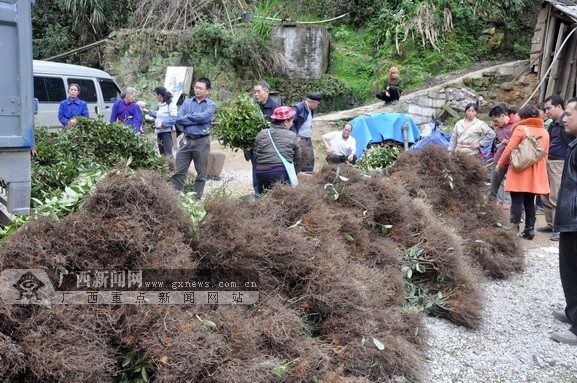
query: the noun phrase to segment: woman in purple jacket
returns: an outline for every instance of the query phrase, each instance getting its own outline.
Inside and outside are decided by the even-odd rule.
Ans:
[[[140,106],[135,103],[136,99],[136,90],[132,87],[127,87],[121,95],[121,98],[114,103],[111,114],[110,123],[120,122],[127,126],[131,126],[135,133],[143,133],[141,128],[142,118],[142,112]]]

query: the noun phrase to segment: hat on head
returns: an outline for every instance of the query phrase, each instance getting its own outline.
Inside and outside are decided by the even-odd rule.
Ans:
[[[397,67],[394,66],[389,69],[389,73],[396,73],[394,72],[398,73],[399,71]]]
[[[322,97],[323,96],[319,93],[315,92],[307,95],[307,98],[314,101],[321,101]]]
[[[277,120],[282,121],[287,120],[295,116],[295,111],[290,107],[286,106],[282,106],[276,108],[270,118],[274,120]]]

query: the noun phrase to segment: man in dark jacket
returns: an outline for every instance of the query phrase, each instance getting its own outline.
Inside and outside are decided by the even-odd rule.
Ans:
[[[260,106],[263,115],[268,122],[271,122],[271,116],[277,107],[282,106],[278,98],[274,98],[270,96],[270,89],[269,84],[265,81],[260,81],[255,84],[253,89],[253,93],[255,102]]]
[[[569,329],[551,334],[551,339],[566,344],[577,345],[577,217],[575,213],[577,209],[577,139],[573,139],[568,146],[558,194],[554,224],[555,231],[560,233],[559,246],[559,262],[560,276],[566,302],[566,310],[554,310],[553,315],[556,319],[572,324]],[[567,101],[565,112],[564,123],[565,132],[573,136],[577,136],[577,98],[572,98]]]
[[[554,119],[548,129],[550,137],[550,141],[548,153],[547,168],[550,190],[549,194],[542,196],[545,218],[547,225],[536,229],[540,232],[552,232],[550,240],[559,241],[559,234],[553,230],[554,217],[556,213],[557,195],[567,149],[570,142],[575,138],[564,130],[564,110],[565,104],[563,98],[557,95],[549,96],[545,101],[545,107],[548,117]]]
[[[314,168],[314,154],[311,135],[312,125],[312,119],[314,115],[314,109],[318,107],[322,97],[320,93],[310,93],[305,100],[293,106],[293,109],[296,113],[293,126],[291,130],[295,132],[300,139],[305,141],[310,150],[310,156],[307,165],[302,169],[297,169],[297,171],[303,171],[309,173],[313,172]]]

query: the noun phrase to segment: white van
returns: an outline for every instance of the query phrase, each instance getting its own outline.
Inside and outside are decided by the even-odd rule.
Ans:
[[[51,128],[63,128],[58,119],[59,103],[67,98],[67,89],[69,84],[74,83],[81,85],[81,92],[79,98],[87,102],[90,117],[94,118],[101,114],[105,121],[109,121],[113,104],[118,98],[121,91],[110,75],[103,71],[83,66],[45,61],[33,60],[34,86],[34,97],[38,102],[38,108],[36,119],[36,126],[47,126]]]

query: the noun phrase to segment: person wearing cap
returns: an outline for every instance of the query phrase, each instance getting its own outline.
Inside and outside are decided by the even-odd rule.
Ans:
[[[291,107],[286,106],[282,106],[275,109],[271,117],[272,123],[270,129],[265,129],[259,132],[255,140],[254,153],[257,163],[256,174],[258,182],[259,194],[264,192],[278,182],[289,183],[289,178],[285,167],[279,155],[279,152],[289,163],[299,159],[301,155],[301,148],[296,133],[290,130],[292,126],[296,113]]]
[[[385,81],[383,87],[383,92],[376,93],[376,97],[386,103],[390,103],[395,104],[400,97],[403,90],[404,84],[403,80],[399,76],[399,71],[397,67],[391,67],[389,70],[390,75],[388,80]]]
[[[164,87],[156,87],[154,91],[156,98],[159,103],[159,107],[158,110],[149,110],[145,108],[141,108],[143,112],[154,118],[155,131],[157,135],[157,140],[159,152],[162,155],[171,158],[173,157],[173,148],[172,131],[173,125],[170,125],[171,117],[176,119],[177,113],[177,107],[175,102],[172,102],[172,94]]]
[[[310,156],[307,165],[302,169],[297,169],[297,171],[302,171],[310,173],[314,171],[314,153],[311,135],[312,129],[312,120],[314,115],[314,111],[319,105],[322,98],[321,94],[316,92],[308,94],[305,100],[295,105],[293,109],[295,112],[294,124],[291,130],[297,134],[300,139],[305,141],[310,151]]]
[[[265,81],[260,81],[255,84],[253,90],[254,100],[260,107],[262,113],[266,121],[271,122],[271,116],[277,107],[281,106],[280,100],[269,97],[270,91],[269,84]],[[258,192],[258,181],[256,175],[256,167],[257,163],[252,150],[250,151],[244,151],[244,156],[247,161],[251,160],[253,181],[253,189],[256,195]]]

